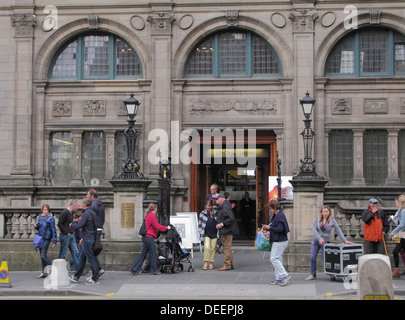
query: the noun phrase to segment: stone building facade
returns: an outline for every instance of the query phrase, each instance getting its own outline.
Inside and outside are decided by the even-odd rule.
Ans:
[[[106,239],[110,237],[109,225],[115,223],[111,180],[119,173],[126,150],[122,133],[126,128],[127,117],[123,102],[132,93],[141,102],[135,126],[139,134],[137,150],[142,173],[152,181],[147,191],[146,199],[157,199],[158,155],[168,150],[155,150],[158,139],[151,132],[166,132],[172,147],[172,211],[201,211],[210,183],[220,181],[221,189],[237,191],[235,199],[247,190],[260,203],[268,192],[267,177],[277,175],[276,150],[282,162],[282,176],[297,175],[303,154],[302,131],[304,117],[299,102],[308,90],[315,99],[312,127],[316,133],[313,153],[318,173],[328,179],[324,192],[324,202],[331,204],[342,217],[358,214],[371,196],[379,198],[382,206],[392,210],[395,196],[405,190],[405,6],[402,0],[374,1],[289,0],[255,1],[224,0],[219,2],[186,0],[88,1],[3,0],[0,6],[0,84],[0,151],[0,237],[22,238],[26,234],[16,231],[10,235],[15,223],[7,229],[7,221],[21,218],[25,209],[39,208],[45,202],[57,209],[65,207],[72,198],[82,197],[90,186],[96,187],[107,206]],[[204,146],[203,130],[224,130],[230,128],[232,143],[240,140],[244,149],[249,128],[255,131],[258,172],[244,175],[237,167],[213,163],[184,163],[179,155],[182,147],[192,140]],[[361,237],[361,225],[355,223],[352,234]],[[14,216],[9,208],[20,208],[20,216]],[[198,135],[186,137],[187,128]],[[236,136],[237,129],[243,130],[242,138]],[[315,217],[320,208],[313,208]]]

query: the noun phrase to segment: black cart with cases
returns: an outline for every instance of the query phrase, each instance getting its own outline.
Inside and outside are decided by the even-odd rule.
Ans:
[[[357,275],[359,257],[363,255],[363,244],[345,244],[341,243],[333,244],[329,243],[325,244],[324,251],[324,269],[325,273],[329,275],[332,280],[337,280],[337,279],[342,281],[344,277],[348,276]]]

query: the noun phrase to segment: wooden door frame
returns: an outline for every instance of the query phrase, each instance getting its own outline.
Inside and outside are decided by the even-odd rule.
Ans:
[[[206,167],[203,165],[191,163],[190,166],[190,211],[199,213],[198,196],[203,192],[205,192],[204,197],[209,193],[209,185],[210,181],[206,180],[209,178],[206,169],[204,171],[204,176],[205,184],[206,185],[202,185],[200,177],[200,170]],[[270,154],[269,161],[269,175],[274,177],[277,173],[277,162],[276,149],[277,151],[276,137],[275,133],[271,130],[266,131],[256,131],[256,145],[269,145]],[[204,141],[202,132],[200,132],[200,145],[207,143],[213,143],[213,141]],[[244,139],[244,143],[247,145],[248,139],[245,135]],[[266,186],[265,190],[269,189]]]

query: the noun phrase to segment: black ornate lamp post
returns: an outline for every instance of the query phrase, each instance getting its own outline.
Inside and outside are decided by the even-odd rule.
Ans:
[[[300,101],[303,111],[305,118],[304,122],[305,124],[305,128],[301,134],[303,138],[304,148],[304,159],[301,159],[300,171],[298,175],[293,178],[304,179],[315,179],[320,178],[316,171],[315,159],[312,159],[313,140],[315,133],[311,128],[311,124],[312,120],[310,119],[316,99],[310,97],[308,90],[305,97]]]
[[[171,165],[171,157],[169,154],[168,160],[161,160],[159,164],[159,172],[158,187],[159,193],[158,216],[158,220],[160,224],[166,226],[170,224],[170,215],[171,205],[170,201],[171,179],[172,174]],[[169,143],[169,150],[171,148]]]
[[[123,162],[123,170],[118,177],[121,179],[135,179],[144,178],[143,174],[139,172],[140,167],[137,159],[135,159],[135,152],[136,140],[138,135],[134,127],[136,120],[134,120],[138,110],[140,104],[137,99],[134,98],[134,94],[132,92],[129,98],[123,101],[126,107],[129,118],[128,123],[128,127],[123,134],[126,138],[127,150],[127,158]]]

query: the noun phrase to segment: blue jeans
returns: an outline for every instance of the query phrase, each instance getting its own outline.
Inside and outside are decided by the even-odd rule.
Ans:
[[[77,279],[79,279],[83,272],[86,263],[86,259],[88,260],[90,267],[92,271],[92,280],[96,281],[99,277],[99,265],[97,259],[94,255],[93,247],[95,240],[83,239],[83,248],[79,256],[79,263],[78,268],[75,272],[74,277]]]
[[[324,245],[320,245],[318,240],[316,239],[315,238],[312,242],[310,258],[311,264],[311,273],[315,278],[316,276],[316,264],[317,256],[319,252],[320,249],[321,251],[323,261],[324,259]]]
[[[40,254],[42,266],[42,271],[44,271],[45,267],[48,265],[52,265],[52,262],[47,255],[49,244],[50,246],[51,240],[44,240],[43,246],[40,250]]]
[[[140,272],[143,262],[146,257],[148,250],[150,254],[150,267],[151,273],[156,273],[157,271],[157,256],[156,245],[154,239],[146,236],[142,236],[143,247],[141,253],[130,268],[131,269],[136,272]]]
[[[75,238],[73,234],[67,235],[61,233],[59,238],[60,240],[60,250],[58,255],[58,259],[65,259],[68,248],[71,254],[73,263],[75,267],[75,270],[77,270],[79,265],[79,252],[77,247]]]
[[[272,246],[270,256],[270,260],[275,270],[275,276],[276,280],[280,280],[287,276],[288,274],[283,266],[282,261],[282,257],[284,252],[287,247],[288,243],[288,239],[287,241],[277,242],[272,242]]]

